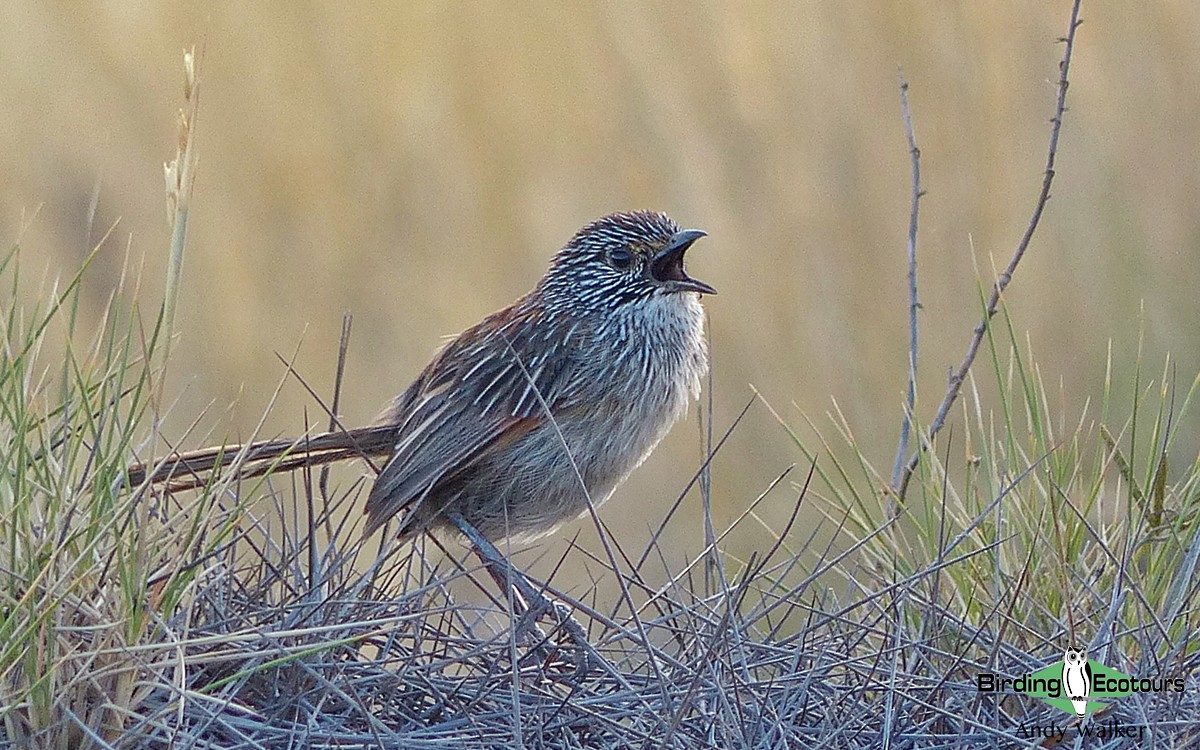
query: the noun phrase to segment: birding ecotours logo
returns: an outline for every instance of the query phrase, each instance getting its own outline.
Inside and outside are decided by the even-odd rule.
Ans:
[[[1062,659],[1034,672],[1013,678],[989,673],[980,673],[977,677],[977,687],[980,692],[991,693],[1019,692],[1041,700],[1057,709],[1072,714],[1079,719],[1106,706],[1106,701],[1127,696],[1135,692],[1183,692],[1185,681],[1180,677],[1134,678],[1088,658],[1086,650],[1079,647],[1071,647],[1066,650]]]
[[[1014,684],[1014,688],[1065,712],[1074,714],[1079,719],[1107,705],[1101,699],[1113,699],[1131,694],[1135,680],[1094,660],[1089,660],[1083,648],[1071,647],[1066,649],[1062,661],[1050,665],[1027,676],[1024,685]]]

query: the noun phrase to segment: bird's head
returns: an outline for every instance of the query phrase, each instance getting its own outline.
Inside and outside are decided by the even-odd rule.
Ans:
[[[583,227],[554,258],[540,286],[544,295],[557,303],[589,309],[599,307],[611,308],[648,299],[657,295],[697,294],[715,294],[716,290],[708,284],[689,277],[685,271],[684,256],[689,247],[706,233],[698,230],[681,230],[675,222],[664,214],[651,212],[631,212],[608,215]]]

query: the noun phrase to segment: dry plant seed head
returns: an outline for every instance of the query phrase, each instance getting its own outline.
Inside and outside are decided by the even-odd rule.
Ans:
[[[490,540],[541,535],[601,504],[653,449],[698,393],[707,364],[700,295],[716,293],[710,285],[687,276],[684,253],[704,232],[683,229],[662,213],[632,212],[609,215],[582,228],[552,259],[549,270],[531,292],[450,340],[384,415],[383,421],[396,426],[396,445],[367,501],[367,534],[395,516],[401,537],[449,528],[448,514],[458,514]]]
[[[185,71],[184,84],[184,96],[185,100],[191,100],[196,81],[195,72],[195,48],[193,46],[184,50],[184,67]]]

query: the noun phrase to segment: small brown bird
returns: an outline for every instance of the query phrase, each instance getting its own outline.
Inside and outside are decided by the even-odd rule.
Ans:
[[[389,456],[367,500],[366,536],[396,516],[401,540],[429,530],[458,529],[478,548],[495,539],[537,537],[601,504],[648,455],[698,394],[707,363],[700,295],[716,293],[712,287],[685,274],[684,254],[704,232],[683,229],[662,213],[636,212],[609,215],[582,228],[553,259],[546,274],[531,292],[458,335],[441,350],[374,426],[240,445],[216,446],[130,466],[124,480],[131,487],[160,483],[176,491],[205,485],[216,471],[234,465],[240,478],[357,458]]]
[[[449,341],[384,415],[381,423],[396,426],[394,449],[374,485],[366,505],[368,535],[396,516],[401,539],[468,523],[488,540],[537,537],[603,503],[614,490],[650,453],[699,392],[707,361],[700,295],[716,293],[712,287],[686,275],[683,255],[704,232],[683,229],[662,213],[634,212],[609,215],[582,228],[554,257],[547,272],[531,292]]]

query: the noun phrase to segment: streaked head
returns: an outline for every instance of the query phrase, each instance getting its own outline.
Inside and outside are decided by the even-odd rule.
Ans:
[[[683,230],[665,214],[652,212],[612,213],[583,227],[554,258],[550,268],[540,285],[543,294],[555,302],[581,306],[586,308],[611,307],[648,299],[656,295],[670,295],[687,293],[716,294],[714,287],[687,276],[683,257],[693,243],[706,234],[699,230]]]

